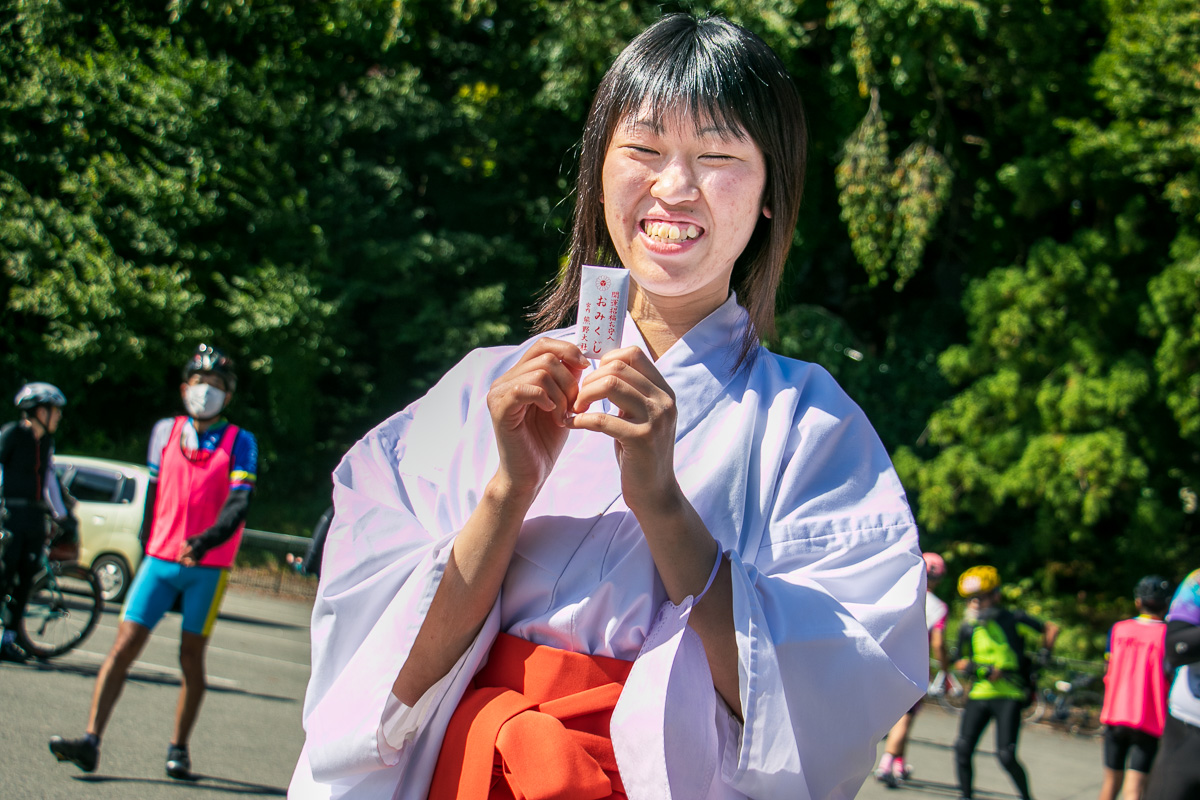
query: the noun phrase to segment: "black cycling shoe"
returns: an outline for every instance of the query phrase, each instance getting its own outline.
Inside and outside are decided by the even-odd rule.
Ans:
[[[90,773],[96,770],[99,759],[99,746],[86,737],[78,739],[65,739],[59,736],[53,736],[49,742],[49,749],[59,762],[68,761],[75,764],[82,771]]]
[[[4,642],[0,647],[0,661],[7,661],[15,663],[26,663],[29,659],[29,657],[22,648],[13,642]]]
[[[176,779],[189,779],[192,777],[190,759],[187,748],[178,746],[171,744],[168,749],[168,753],[166,763],[166,772],[169,777]]]

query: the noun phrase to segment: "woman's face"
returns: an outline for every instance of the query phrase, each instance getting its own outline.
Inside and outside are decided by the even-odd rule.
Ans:
[[[622,264],[629,269],[638,289],[670,304],[705,304],[714,309],[727,299],[734,264],[750,239],[761,215],[771,216],[763,201],[767,170],[762,152],[750,138],[727,138],[711,127],[698,132],[690,119],[664,115],[662,128],[655,128],[644,118],[632,117],[617,126],[605,155],[602,171],[602,199],[607,227]]]

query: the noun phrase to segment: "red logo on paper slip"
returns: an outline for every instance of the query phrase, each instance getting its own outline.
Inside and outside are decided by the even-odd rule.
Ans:
[[[620,346],[621,334],[626,312],[629,273],[622,269],[594,267],[584,264],[581,275],[578,323],[579,333],[577,344],[584,354],[592,358],[599,358],[609,351]]]

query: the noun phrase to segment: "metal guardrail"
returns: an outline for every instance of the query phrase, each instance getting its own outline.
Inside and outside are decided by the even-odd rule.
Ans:
[[[243,532],[243,540],[281,552],[290,552],[294,554],[302,554],[306,552],[311,541],[310,537],[298,536],[246,528]]]
[[[235,567],[230,576],[230,584],[268,592],[278,596],[285,595],[312,598],[315,594],[318,580],[313,576],[301,574],[285,558],[281,558],[272,566],[249,566]],[[307,552],[311,538],[253,529],[245,529],[243,533],[243,544],[258,550],[265,550],[280,556],[291,556],[303,557]]]

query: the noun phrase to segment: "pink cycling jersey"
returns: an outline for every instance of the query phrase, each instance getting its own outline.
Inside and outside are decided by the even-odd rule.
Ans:
[[[164,450],[160,469],[153,525],[147,549],[148,555],[171,562],[178,562],[184,541],[209,529],[216,521],[230,492],[230,466],[233,444],[240,429],[229,424],[217,449],[194,459],[187,458],[179,444],[182,427],[189,418],[180,416],[175,419],[168,445]],[[231,538],[207,552],[199,562],[201,566],[226,567],[232,566],[242,537],[244,524],[239,526]]]
[[[1163,666],[1166,626],[1163,621],[1144,616],[1138,618],[1125,620],[1114,625],[1111,636],[1111,656],[1105,679],[1106,690],[1100,719],[1103,724],[1128,727],[1156,736],[1162,736],[1167,705],[1167,684]]]

